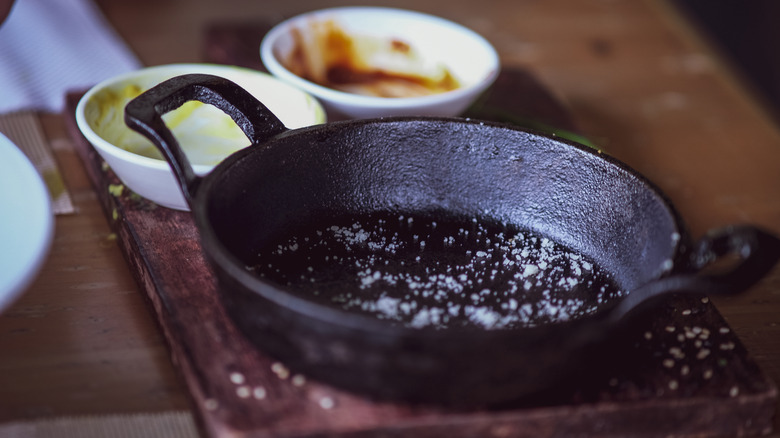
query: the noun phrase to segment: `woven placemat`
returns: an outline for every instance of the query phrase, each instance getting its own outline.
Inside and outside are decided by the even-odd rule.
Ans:
[[[200,436],[191,413],[187,411],[173,411],[160,413],[138,414],[124,414],[97,416],[65,417],[0,424],[0,437],[15,438],[159,438],[196,438]]]
[[[75,211],[70,195],[61,176],[51,149],[46,139],[41,125],[36,113],[32,111],[22,111],[20,112],[8,113],[0,115],[0,131],[22,150],[38,171],[46,184],[52,200],[52,209],[55,214],[69,214]]]

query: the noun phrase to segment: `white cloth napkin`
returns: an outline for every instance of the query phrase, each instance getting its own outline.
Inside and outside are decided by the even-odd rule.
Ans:
[[[64,108],[66,91],[76,89],[86,89],[105,79],[141,67],[140,62],[114,31],[91,0],[16,0],[8,18],[0,27],[0,113],[24,110],[35,110],[58,113]]]

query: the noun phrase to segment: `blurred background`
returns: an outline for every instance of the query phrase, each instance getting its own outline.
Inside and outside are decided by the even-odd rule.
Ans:
[[[758,97],[765,99],[765,103],[773,113],[776,119],[780,119],[780,51],[777,47],[780,42],[780,28],[777,24],[780,17],[780,0],[672,0],[712,41],[719,46],[736,71],[753,86]]]

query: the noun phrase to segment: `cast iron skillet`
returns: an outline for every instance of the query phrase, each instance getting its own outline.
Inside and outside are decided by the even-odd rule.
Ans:
[[[347,121],[289,130],[260,102],[231,82],[211,75],[185,75],[167,81],[139,96],[126,107],[126,123],[156,144],[172,167],[192,211],[207,259],[215,270],[226,309],[240,328],[258,347],[294,370],[328,383],[377,398],[467,406],[503,403],[544,390],[599,358],[598,350],[613,341],[650,301],[678,292],[718,294],[744,291],[768,272],[780,256],[779,239],[751,226],[738,226],[711,233],[693,246],[677,213],[657,188],[629,167],[589,148],[511,126],[458,118],[395,118]],[[281,238],[348,216],[363,217],[377,212],[416,218],[458,217],[466,224],[475,220],[534,234],[577,252],[597,264],[623,293],[592,298],[594,311],[545,324],[492,328],[465,325],[413,327],[339,307],[246,269],[259,262],[257,254]],[[192,99],[222,108],[243,130],[253,145],[232,155],[205,177],[198,177],[160,116]],[[709,272],[713,263],[734,257],[725,269]],[[468,302],[468,297],[452,296],[452,301]]]

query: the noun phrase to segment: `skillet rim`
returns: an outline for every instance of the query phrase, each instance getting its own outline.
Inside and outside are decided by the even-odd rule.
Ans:
[[[515,337],[521,334],[534,338],[536,333],[556,331],[570,332],[576,327],[582,328],[592,326],[601,331],[608,329],[609,314],[629,293],[600,308],[595,312],[582,317],[555,323],[529,327],[482,329],[475,327],[459,327],[437,328],[429,326],[414,328],[331,306],[322,305],[288,292],[281,286],[273,282],[263,280],[246,269],[244,265],[218,238],[208,218],[207,207],[218,180],[234,165],[243,158],[279,138],[326,130],[345,129],[380,123],[438,122],[478,125],[524,133],[556,142],[603,160],[618,171],[626,174],[658,198],[671,218],[680,239],[674,243],[671,252],[674,268],[654,278],[654,280],[685,271],[687,267],[686,257],[691,247],[690,235],[681,216],[667,195],[654,183],[628,164],[600,150],[548,133],[508,123],[461,117],[421,116],[394,116],[366,119],[341,120],[294,129],[289,129],[266,139],[263,143],[251,145],[232,154],[216,166],[213,171],[203,178],[194,197],[191,212],[196,223],[205,255],[217,267],[249,291],[293,313],[344,329],[369,333],[373,336],[386,336],[398,338],[422,337],[444,339]],[[219,292],[224,295],[233,292],[224,290],[222,285],[218,284]]]

